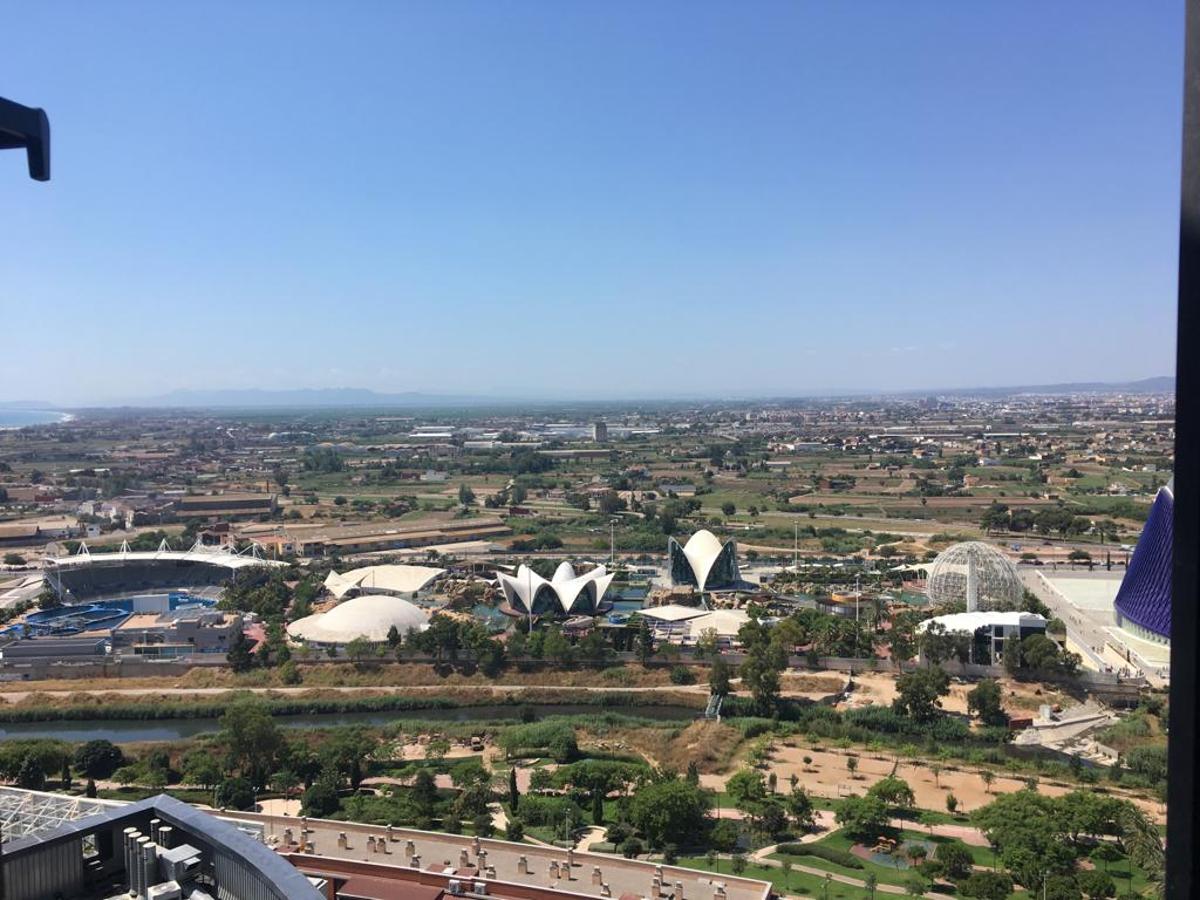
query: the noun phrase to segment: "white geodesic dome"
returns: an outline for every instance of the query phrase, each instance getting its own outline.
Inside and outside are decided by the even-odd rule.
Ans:
[[[954,544],[939,554],[930,566],[926,590],[931,602],[936,605],[958,602],[966,604],[967,611],[986,610],[1001,608],[1018,609],[1023,595],[1023,587],[1014,565],[1001,551],[984,542],[971,541]]]

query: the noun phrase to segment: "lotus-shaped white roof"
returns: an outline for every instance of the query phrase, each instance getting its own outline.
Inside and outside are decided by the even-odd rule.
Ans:
[[[570,562],[563,561],[556,569],[550,580],[545,579],[524,564],[520,565],[515,575],[497,572],[498,582],[510,607],[523,612],[534,611],[534,603],[544,588],[549,589],[557,601],[559,610],[564,613],[583,612],[586,601],[581,602],[581,598],[591,596],[597,604],[603,597],[614,577],[614,573],[607,573],[605,566],[600,565],[578,576]],[[593,584],[595,589],[588,591],[587,586]]]

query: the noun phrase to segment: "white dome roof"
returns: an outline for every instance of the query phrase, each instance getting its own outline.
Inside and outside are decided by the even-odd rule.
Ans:
[[[346,643],[358,637],[364,637],[373,642],[384,642],[391,627],[395,626],[402,636],[411,630],[424,631],[428,626],[428,616],[423,610],[410,602],[393,596],[379,595],[363,595],[342,603],[328,612],[305,617],[290,624],[286,630],[293,638],[324,643]]]

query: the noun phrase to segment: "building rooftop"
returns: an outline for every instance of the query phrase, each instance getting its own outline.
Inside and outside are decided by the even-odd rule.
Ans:
[[[606,885],[612,899],[629,893],[639,898],[653,897],[652,884],[658,868],[655,864],[607,854],[574,851],[568,877],[562,874],[569,854],[564,849],[489,839],[478,842],[486,854],[486,866],[495,868],[495,877],[487,876],[489,895],[528,898],[531,890],[552,891],[590,898],[606,897],[601,886]],[[377,864],[381,868],[411,870],[406,848],[411,839],[422,871],[457,877],[466,852],[466,867],[474,871],[478,862],[472,837],[396,828],[389,833],[385,827],[309,818],[305,820],[315,857]],[[672,866],[662,866],[663,894],[673,891],[675,882],[681,882],[684,900],[714,900],[717,884],[724,886],[726,900],[767,900],[772,890],[769,882]],[[238,813],[237,817],[264,823],[267,841],[285,853],[284,831],[291,828],[294,841],[298,840],[301,819]],[[372,848],[367,838],[383,839],[387,854]],[[309,854],[295,854],[292,862],[305,867]],[[313,859],[312,870],[321,870],[321,859]],[[521,857],[527,862],[527,872],[519,871]],[[599,884],[592,878],[596,867],[601,871]],[[344,847],[339,839],[340,833],[347,834]]]

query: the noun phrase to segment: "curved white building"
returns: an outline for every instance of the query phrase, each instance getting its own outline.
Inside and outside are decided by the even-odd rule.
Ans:
[[[340,600],[349,594],[360,593],[387,594],[412,599],[427,593],[446,570],[441,568],[415,565],[373,565],[350,570],[341,574],[331,571],[324,582],[324,587]]]
[[[422,609],[404,599],[385,595],[363,595],[343,602],[327,612],[311,615],[297,620],[286,627],[291,638],[309,643],[344,645],[362,636],[373,643],[383,643],[394,625],[402,636],[413,630],[422,631],[428,627],[428,616]]]
[[[519,615],[593,614],[601,611],[603,598],[614,576],[601,564],[582,574],[577,574],[570,562],[562,561],[549,581],[523,564],[518,569],[515,575],[497,572],[498,583],[503,593],[508,610]]]
[[[736,587],[741,581],[736,558],[736,543],[732,539],[723,543],[708,530],[700,530],[692,535],[684,545],[680,545],[674,538],[670,538],[668,544],[668,559],[671,581],[676,586],[691,585],[702,591]]]

